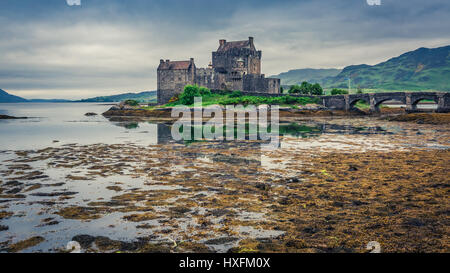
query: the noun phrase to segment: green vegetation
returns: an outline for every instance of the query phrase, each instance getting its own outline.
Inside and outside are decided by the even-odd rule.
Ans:
[[[226,105],[235,105],[240,104],[247,105],[251,104],[256,105],[266,104],[273,105],[285,105],[298,104],[302,105],[314,103],[319,103],[319,98],[301,97],[295,97],[287,95],[288,96],[273,97],[251,96],[244,96],[236,98],[231,98],[220,101],[219,104]]]
[[[350,93],[346,90],[334,88],[331,91],[331,95],[341,95],[348,94]]]
[[[179,95],[179,99],[164,105],[167,107],[171,107],[179,105],[194,105],[194,97],[202,97],[202,102],[203,106],[218,104],[219,105],[236,105],[240,104],[245,105],[259,105],[263,104],[278,105],[293,105],[297,104],[301,105],[318,103],[320,102],[318,98],[302,97],[294,97],[289,95],[277,97],[251,96],[246,96],[240,91],[213,93],[208,89],[194,85],[187,85],[184,90],[184,92]]]
[[[299,84],[304,81],[311,82],[316,82],[326,89],[337,88],[348,88],[349,80],[352,87],[357,89],[355,93],[362,92],[362,88],[367,92],[423,91],[445,91],[450,92],[450,50],[450,46],[435,48],[420,48],[416,50],[408,52],[375,65],[353,65],[345,67],[343,70],[333,69],[302,69],[292,70],[272,77],[280,78],[283,86]]]
[[[132,100],[128,99],[130,100],[125,100],[124,103],[125,105],[134,106],[138,106],[139,104],[139,102],[135,100]]]
[[[306,81],[302,82],[300,86],[298,85],[292,85],[288,92],[290,94],[295,94],[314,95],[323,95],[323,90],[319,83],[311,84],[307,82]]]
[[[364,93],[363,90],[360,85],[358,85],[357,90],[357,92],[355,93],[359,94],[363,94]]]
[[[321,83],[325,78],[337,76],[341,71],[341,69],[312,69],[306,68],[308,69],[297,69],[282,73],[278,75],[270,76],[271,77],[277,78],[281,79],[281,84],[287,86],[298,85],[305,81],[308,82],[314,82]]]
[[[354,106],[355,107],[362,110],[364,109],[368,109],[370,108],[370,104],[367,102],[363,100],[360,100],[356,102]]]
[[[280,125],[279,128],[279,133],[282,135],[288,135],[305,138],[308,137],[319,135],[321,134],[321,130],[317,126],[315,127],[293,123],[291,123],[287,125]]]
[[[328,88],[347,88],[349,78],[351,81],[351,85],[366,89],[371,89],[377,93],[381,90],[400,91],[421,91],[425,90],[450,91],[450,54],[450,46],[446,46],[432,49],[421,48],[414,51],[408,52],[400,56],[378,64],[373,66],[367,65],[356,65],[345,67],[339,75],[325,79],[319,83]]]
[[[184,105],[192,105],[194,102],[194,98],[196,97],[200,97],[202,96],[200,92],[199,87],[195,85],[188,85],[184,87],[184,92],[179,95],[179,103],[183,104]]]
[[[241,97],[242,96],[242,92],[240,91],[233,91],[233,92],[230,96],[230,98],[234,98]]]

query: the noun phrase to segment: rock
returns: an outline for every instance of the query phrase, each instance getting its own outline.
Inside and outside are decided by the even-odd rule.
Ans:
[[[86,116],[97,116],[98,114],[93,112],[89,112],[84,115]]]
[[[229,210],[225,209],[215,209],[211,211],[211,214],[216,217],[221,217],[221,216],[233,214],[233,212]]]
[[[27,119],[27,117],[16,117],[5,115],[0,115],[0,120],[3,119]]]
[[[270,188],[271,188],[269,184],[263,183],[258,183],[254,186],[257,188],[261,190],[266,191],[270,190]]]
[[[357,200],[353,200],[355,201],[352,201],[352,204],[355,206],[368,205],[368,203],[366,202],[361,201]]]
[[[211,245],[220,245],[224,244],[231,243],[238,240],[238,238],[234,237],[223,237],[221,238],[211,239],[204,242],[204,244]]]
[[[411,226],[420,227],[425,225],[425,223],[420,219],[415,218],[412,218],[405,220],[403,223],[404,226]]]
[[[32,196],[47,197],[64,196],[68,196],[75,195],[79,192],[72,192],[69,191],[65,192],[57,192],[45,193],[39,192],[41,193],[35,193],[31,194]]]
[[[318,229],[317,229],[313,227],[307,227],[303,229],[303,232],[310,234],[314,234],[318,232]]]
[[[112,106],[109,110],[110,111],[114,111],[121,110],[120,106],[114,105],[116,106]]]
[[[82,248],[89,248],[93,242],[94,242],[96,238],[94,236],[86,235],[78,235],[74,237],[73,236],[72,241],[78,242]]]

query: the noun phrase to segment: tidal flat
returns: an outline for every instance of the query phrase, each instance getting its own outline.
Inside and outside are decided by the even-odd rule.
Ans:
[[[129,142],[88,144],[56,142],[41,149],[5,149],[0,152],[0,252],[67,252],[66,246],[69,241],[78,241],[85,252],[367,252],[366,245],[373,240],[379,242],[383,252],[450,252],[449,238],[450,132],[449,124],[420,124],[408,122],[387,121],[376,117],[303,117],[281,125],[281,146],[274,150],[261,149],[261,141],[209,141],[182,143],[170,140],[168,125],[158,124],[158,142],[150,145]],[[116,123],[126,130],[138,130],[144,122],[128,122]]]

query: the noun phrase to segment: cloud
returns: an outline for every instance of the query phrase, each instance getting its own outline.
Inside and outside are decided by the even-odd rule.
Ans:
[[[421,1],[417,0],[405,1],[384,0],[380,6],[368,6],[365,0],[339,1],[324,0],[284,1],[253,0],[224,2],[196,0],[156,0],[150,1],[138,0],[116,1],[85,0],[79,8],[71,7],[61,0],[37,1],[23,1],[5,0],[0,3],[0,53],[0,88],[30,97],[77,98],[133,91],[156,90],[156,68],[161,58],[173,60],[195,58],[197,66],[206,66],[211,58],[211,52],[217,49],[219,39],[238,40],[254,36],[257,48],[263,51],[263,72],[268,75],[280,73],[289,69],[309,67],[318,68],[341,67],[352,64],[365,63],[373,64],[422,46],[435,47],[450,44],[450,34],[447,29],[450,24],[450,4],[443,0]]]
[[[75,6],[73,5],[80,6],[81,4],[81,0],[66,0],[67,4],[70,6]]]

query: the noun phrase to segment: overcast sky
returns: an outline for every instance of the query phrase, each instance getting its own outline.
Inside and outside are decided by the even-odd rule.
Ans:
[[[81,5],[69,6],[65,0],[0,0],[0,88],[11,93],[28,98],[65,98],[74,99],[102,95],[156,90],[156,69],[160,59],[183,60],[195,57],[197,67],[207,66],[211,58],[211,52],[217,49],[219,39],[244,40],[254,35],[256,48],[263,51],[262,73],[272,75],[298,68],[340,68],[354,64],[375,64],[419,47],[435,47],[450,45],[450,0],[381,0],[381,5],[368,5],[366,0],[229,0],[225,1],[205,0],[81,0]]]

